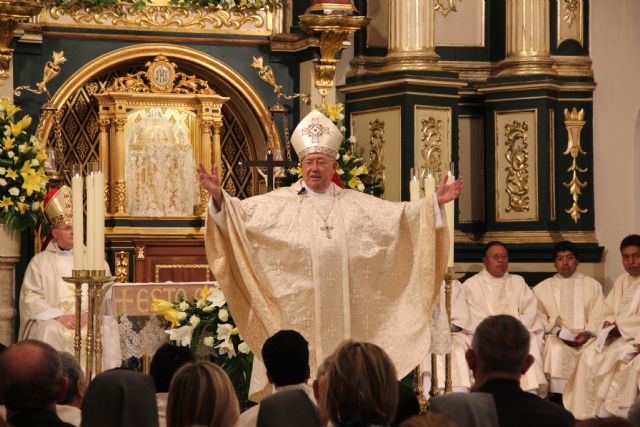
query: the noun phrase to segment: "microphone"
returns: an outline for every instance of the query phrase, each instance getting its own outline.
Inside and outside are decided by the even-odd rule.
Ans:
[[[297,193],[297,195],[304,195],[306,192],[306,187],[303,186]]]

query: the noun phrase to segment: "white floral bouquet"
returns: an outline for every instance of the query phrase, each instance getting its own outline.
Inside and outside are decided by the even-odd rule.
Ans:
[[[177,345],[190,347],[194,354],[199,355],[205,354],[210,355],[212,360],[226,371],[230,377],[240,397],[246,396],[247,392],[253,359],[253,355],[239,333],[228,307],[226,299],[222,291],[217,285],[211,288],[206,285],[202,288],[196,298],[189,301],[180,298],[176,303],[160,299],[153,299],[151,310],[162,314],[171,326],[166,332],[169,336],[170,340],[175,341]]]
[[[29,135],[26,130],[31,125],[31,117],[27,114],[18,119],[15,114],[21,110],[8,99],[0,97],[0,131],[2,135],[0,146],[0,219],[8,228],[19,231],[41,223],[46,223],[42,203],[46,194],[48,178],[45,173],[45,163],[47,159],[46,146],[38,141],[33,135]]]
[[[346,128],[343,123],[344,119],[344,106],[342,103],[332,104],[326,102],[320,105],[316,105],[316,109],[322,113],[334,123],[342,133],[344,138],[339,150],[337,161],[338,163],[336,172],[342,183],[343,187],[378,196],[382,194],[379,184],[371,181],[368,168],[363,158],[359,156],[356,150],[356,139],[353,135],[346,137]],[[293,175],[301,176],[301,171],[299,167],[289,171]]]

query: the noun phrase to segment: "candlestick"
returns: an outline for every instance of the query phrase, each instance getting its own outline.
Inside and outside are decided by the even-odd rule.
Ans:
[[[449,247],[448,267],[454,267],[454,230],[455,220],[454,213],[455,201],[453,200],[445,204],[445,210],[448,232],[450,242]],[[451,163],[450,169],[448,172],[447,185],[452,184],[455,180],[453,173],[453,163]]]
[[[85,265],[84,260],[83,231],[83,188],[82,165],[78,164],[73,164],[72,188],[73,222],[73,270],[83,270]]]
[[[95,217],[95,199],[94,176],[93,164],[91,162],[88,166],[88,174],[86,178],[87,204],[87,253],[86,268],[89,270],[95,270],[95,252],[93,248],[95,247],[95,228],[96,224]]]
[[[414,168],[411,168],[410,174],[411,176],[409,185],[410,193],[410,201],[415,201],[420,200],[421,196],[420,191],[420,184]]]
[[[104,183],[105,185],[104,173],[100,170],[98,162],[98,168],[94,176],[95,208],[94,206],[95,224],[94,260],[95,264],[93,268],[95,270],[104,270],[104,249],[105,245],[104,228],[104,218],[105,214],[104,203]]]

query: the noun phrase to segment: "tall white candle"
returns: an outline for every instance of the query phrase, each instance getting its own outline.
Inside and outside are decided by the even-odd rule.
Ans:
[[[435,191],[435,179],[432,174],[428,174],[424,179],[425,196],[425,198],[427,194],[433,195]]]
[[[454,226],[455,220],[454,213],[455,201],[451,201],[445,204],[445,210],[448,232],[450,244],[449,247],[448,267],[454,267]],[[455,180],[455,178],[449,170],[448,175],[447,184],[452,184]]]
[[[420,190],[420,183],[417,177],[413,176],[410,181],[409,185],[410,193],[410,201],[415,201],[420,200]]]
[[[89,270],[95,270],[95,253],[93,249],[95,246],[95,201],[94,178],[94,173],[91,171],[86,178],[87,204],[87,253],[86,268]]]
[[[95,220],[95,235],[94,254],[95,270],[104,270],[104,250],[105,246],[104,225],[105,210],[104,207],[104,189],[105,183],[104,174],[101,172],[96,172],[94,176],[95,206],[94,210]]]
[[[83,176],[79,173],[75,173],[72,178],[72,194],[73,216],[73,249],[74,253],[73,258],[73,270],[83,270],[85,266],[84,261],[83,230]]]

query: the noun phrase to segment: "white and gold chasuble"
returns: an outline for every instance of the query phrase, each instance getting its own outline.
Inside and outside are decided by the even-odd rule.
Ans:
[[[296,329],[309,341],[311,373],[344,340],[350,338],[375,343],[384,349],[392,359],[401,378],[426,358],[430,344],[431,309],[437,298],[446,265],[448,237],[445,229],[435,230],[433,197],[410,203],[393,203],[350,190],[341,189],[333,184],[329,190],[333,197],[310,198],[308,192],[302,192],[302,180],[290,187],[240,201],[223,192],[222,227],[218,227],[211,216],[207,221],[206,244],[208,261],[223,290],[241,334],[258,358],[265,339],[281,329]]]

